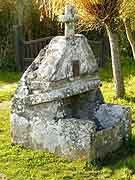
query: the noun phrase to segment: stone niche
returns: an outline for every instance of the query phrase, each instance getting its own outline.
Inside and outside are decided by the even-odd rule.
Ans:
[[[49,45],[46,48],[42,49],[38,56],[35,60],[23,75],[18,85],[15,96],[12,101],[11,124],[12,143],[18,144],[35,149],[47,150],[59,156],[74,160],[83,159],[89,160],[102,159],[109,153],[113,152],[129,141],[131,134],[131,115],[130,108],[116,105],[105,104],[100,88],[101,83],[98,76],[98,69],[96,60],[86,38],[82,35],[75,34],[72,38],[61,36],[53,38]]]

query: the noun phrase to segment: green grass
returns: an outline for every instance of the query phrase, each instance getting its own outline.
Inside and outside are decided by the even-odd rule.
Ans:
[[[17,86],[17,82],[20,78],[21,77],[21,73],[13,72],[8,72],[0,71],[0,102],[5,101],[9,101],[13,96]]]
[[[69,161],[62,158],[57,157],[50,153],[46,152],[38,151],[34,151],[30,149],[26,149],[20,146],[15,146],[11,143],[10,130],[10,109],[8,104],[0,105],[0,178],[2,174],[6,176],[8,180],[135,180],[135,126],[134,122],[135,118],[135,66],[133,62],[128,58],[123,64],[124,79],[126,87],[126,94],[124,99],[115,99],[114,96],[115,95],[114,91],[110,66],[104,69],[100,70],[101,79],[103,83],[102,89],[106,102],[111,103],[116,103],[124,105],[131,106],[133,114],[133,122],[132,126],[133,130],[133,135],[131,143],[132,145],[132,152],[126,156],[122,156],[122,154],[119,154],[120,157],[114,161],[110,161],[105,165],[92,167],[94,166],[90,165],[85,161]],[[9,73],[8,77],[8,78],[3,75],[0,78],[0,87],[9,84],[6,88],[0,90],[0,102],[9,101],[13,95],[16,87],[15,83],[19,80],[21,74],[13,73]],[[0,76],[3,73],[3,72],[0,72]]]
[[[21,73],[15,72],[10,72],[0,71],[0,87],[2,85],[11,84],[16,82],[20,79],[21,75]]]

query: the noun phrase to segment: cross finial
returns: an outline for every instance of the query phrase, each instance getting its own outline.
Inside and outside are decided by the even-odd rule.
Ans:
[[[67,5],[65,8],[65,15],[60,16],[59,19],[60,22],[65,23],[65,36],[67,37],[74,36],[75,34],[75,22],[76,22],[80,19],[78,18],[80,17],[75,15],[76,11],[75,6],[71,5]]]

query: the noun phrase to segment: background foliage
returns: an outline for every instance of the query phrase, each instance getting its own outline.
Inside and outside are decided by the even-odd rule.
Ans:
[[[13,0],[4,0],[6,1],[0,0],[0,68],[12,69],[14,62],[14,52],[13,41],[14,37],[13,34],[13,29],[15,13],[15,1]]]
[[[23,22],[24,26],[25,38],[26,40],[31,39],[36,39],[45,37],[49,36],[53,36],[57,34],[58,32],[58,26],[57,22],[55,18],[53,19],[50,17],[45,16],[45,14],[42,14],[42,18],[41,15],[40,8],[38,2],[37,4],[36,0],[31,0],[31,4],[27,2],[29,2],[29,0],[24,0],[24,18]],[[29,37],[28,32],[31,31],[31,37]]]
[[[16,65],[15,64],[15,57],[14,36],[14,30],[13,26],[18,23],[17,22],[18,15],[17,12],[17,0],[0,0],[0,53],[0,69],[4,69],[9,71],[16,71],[17,69]],[[54,36],[59,33],[61,33],[60,25],[56,22],[57,17],[57,13],[52,14],[51,10],[50,12],[42,11],[44,7],[44,6],[41,5],[42,0],[37,0],[40,2],[36,4],[36,0],[31,0],[32,4],[30,8],[29,0],[24,0],[24,14],[23,18],[24,32],[24,38],[25,40],[32,39],[36,39],[45,37],[50,36]],[[132,55],[131,49],[129,44],[127,40],[125,32],[121,33],[120,32],[120,36],[121,52],[125,55]],[[124,11],[122,15],[123,17],[127,16],[133,18],[132,14],[135,13],[135,11],[131,10],[131,9],[134,5],[134,0],[129,0],[127,1],[131,2],[130,7],[128,3],[126,10],[125,8],[125,14]],[[90,38],[88,39],[93,39],[93,37],[97,33],[93,32],[95,33],[84,33]],[[62,15],[63,9],[63,7],[59,7],[58,10]],[[58,3],[58,1],[54,0],[53,3]],[[50,16],[46,17],[46,15],[48,12]],[[61,0],[62,3],[65,3],[65,0]],[[52,3],[48,6],[52,7]],[[132,23],[132,27],[134,27],[134,23]],[[57,10],[51,9],[55,12]],[[41,12],[43,12],[41,17]]]
[[[130,19],[131,26],[132,30],[135,30],[135,1],[133,0],[124,0],[123,4],[122,8],[123,6],[121,16],[123,19],[129,18],[127,19]]]
[[[14,25],[17,24],[18,15],[17,6],[17,0],[0,0],[0,69],[14,71],[18,70],[15,64],[15,60],[14,31]],[[40,21],[40,12],[38,4],[36,4],[36,0],[32,0],[31,14],[27,13],[29,12],[28,3],[29,0],[24,0],[24,17],[23,21],[24,31],[24,39],[26,40],[31,39],[35,39],[50,36],[56,35],[57,33],[57,24],[55,18],[52,22],[52,19],[48,18],[44,18],[44,21]],[[29,31],[31,35],[29,38]]]

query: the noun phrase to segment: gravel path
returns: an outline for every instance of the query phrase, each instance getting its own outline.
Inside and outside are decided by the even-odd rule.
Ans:
[[[7,180],[6,176],[5,175],[0,173],[0,180]]]
[[[4,102],[0,102],[0,110],[3,110],[9,107],[10,106],[10,102],[8,101],[2,101]],[[11,83],[13,84],[1,85],[0,86],[0,91],[3,91],[1,90],[5,91],[6,89],[10,89],[10,87],[16,86],[16,83]]]
[[[0,110],[2,110],[6,109],[10,106],[10,102],[8,101],[4,101],[0,103]]]
[[[18,85],[16,83],[10,83],[12,84],[0,85],[0,90],[1,90],[10,89],[8,88]]]

